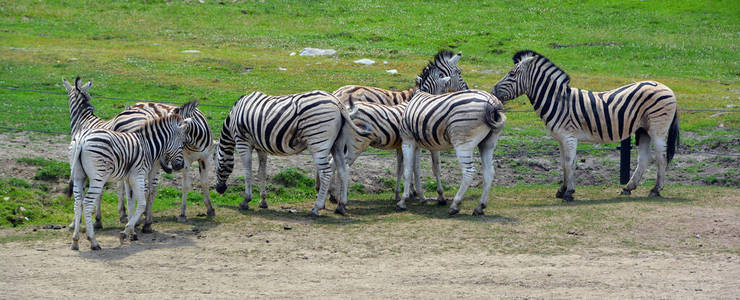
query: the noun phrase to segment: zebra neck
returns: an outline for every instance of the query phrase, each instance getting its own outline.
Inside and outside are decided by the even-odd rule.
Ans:
[[[94,125],[103,122],[102,119],[94,115],[94,107],[87,102],[83,99],[74,99],[74,97],[69,97],[70,119],[71,127],[73,133],[86,128],[90,128]]]
[[[534,92],[527,92],[527,95],[530,100],[537,115],[544,121],[546,126],[552,130],[557,129],[570,115],[570,109],[572,105],[572,96],[577,89],[569,87],[565,84],[550,81],[549,83],[542,84],[541,87]]]

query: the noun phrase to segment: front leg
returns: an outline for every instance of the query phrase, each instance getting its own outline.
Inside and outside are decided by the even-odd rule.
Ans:
[[[146,184],[147,191],[145,200],[146,200],[145,212],[146,216],[142,228],[142,233],[153,233],[152,227],[153,221],[153,213],[152,209],[153,203],[156,199],[156,194],[158,183],[159,173],[160,169],[155,165],[150,172],[147,177],[148,177]]]
[[[577,139],[573,137],[564,137],[560,139],[561,150],[560,148],[562,164],[564,175],[564,181],[563,183],[564,191],[562,195],[563,202],[569,202],[574,201],[573,193],[575,192],[574,183],[575,166],[577,143]]]
[[[249,203],[252,197],[252,161],[251,163],[252,155],[252,146],[241,142],[236,146],[238,152],[242,159],[243,164],[245,169],[245,191],[244,200],[240,203],[239,208],[243,210],[249,210]]]
[[[191,188],[189,169],[191,162],[185,159],[185,163],[182,172],[182,190],[181,203],[180,214],[178,217],[178,222],[187,222],[187,216],[186,212],[187,204],[187,200],[188,194]]]
[[[414,151],[413,158],[414,172],[415,196],[420,202],[425,203],[426,201],[423,190],[423,187],[421,183],[421,170],[420,166],[421,154],[421,147],[417,146]]]
[[[268,209],[268,204],[266,200],[266,183],[267,177],[266,173],[267,155],[265,152],[259,151],[256,153],[258,154],[259,166],[258,175],[260,178],[260,193],[261,201],[259,207],[263,209]]]
[[[403,161],[404,163],[403,157],[403,153],[401,149],[397,149],[396,152],[397,163],[396,174],[396,181],[394,193],[395,198],[394,198],[396,202],[400,201],[400,189],[401,181],[403,174]]]
[[[133,191],[136,202],[136,208],[125,228],[120,234],[120,242],[122,243],[126,238],[130,238],[132,240],[138,240],[138,237],[135,231],[135,227],[146,208],[146,196],[148,192],[146,180],[149,173],[142,173],[140,174],[136,174],[129,178],[129,182]]]
[[[431,151],[432,161],[432,167],[434,175],[436,179],[437,187],[437,192],[438,196],[437,199],[437,204],[441,206],[446,206],[447,202],[444,196],[444,190],[442,186],[441,180],[440,167],[440,151]]]

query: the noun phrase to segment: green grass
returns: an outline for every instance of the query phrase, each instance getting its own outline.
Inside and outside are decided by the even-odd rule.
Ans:
[[[54,180],[62,178],[69,178],[70,172],[70,168],[69,163],[65,162],[58,161],[50,159],[38,158],[20,158],[16,161],[32,165],[39,167],[38,168],[37,172],[33,178],[37,180]]]

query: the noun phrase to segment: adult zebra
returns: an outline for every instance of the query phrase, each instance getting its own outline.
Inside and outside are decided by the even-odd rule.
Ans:
[[[639,146],[638,165],[629,182],[622,193],[628,195],[635,189],[646,169],[650,155],[649,145],[651,140],[657,154],[657,181],[649,196],[659,196],[664,184],[667,165],[673,157],[679,142],[679,127],[676,98],[672,90],[663,84],[653,81],[641,81],[604,92],[595,92],[569,87],[569,76],[547,58],[531,50],[518,51],[513,57],[515,67],[495,85],[492,92],[501,100],[508,101],[525,93],[552,136],[558,141],[563,171],[563,183],[555,196],[566,201],[572,201],[574,190],[574,173],[577,144],[579,140],[597,143],[614,142],[629,138],[632,134],[636,134],[636,141]]]
[[[126,181],[132,188],[138,203],[135,212],[120,235],[121,243],[129,236],[132,240],[138,239],[134,229],[146,205],[147,177],[151,177],[156,162],[163,158],[171,163],[174,169],[182,169],[184,162],[182,148],[185,137],[182,132],[190,119],[183,120],[179,114],[146,122],[137,130],[127,133],[118,132],[106,129],[90,129],[82,130],[74,136],[70,145],[70,166],[73,183],[74,207],[75,216],[72,249],[79,250],[78,244],[81,214],[83,207],[82,193],[85,178],[89,178],[89,186],[84,198],[84,208],[87,236],[91,242],[91,250],[101,250],[95,238],[92,220],[92,212],[101,197],[105,182]]]
[[[226,189],[226,182],[233,169],[234,163],[233,154],[235,147],[241,156],[245,167],[245,197],[239,208],[247,209],[252,196],[251,179],[251,149],[257,150],[260,157],[261,190],[264,192],[266,155],[293,155],[309,149],[319,173],[320,187],[315,205],[308,215],[317,216],[320,209],[324,208],[328,187],[332,174],[329,155],[333,155],[333,162],[342,180],[340,189],[341,193],[340,201],[335,212],[339,214],[345,214],[347,198],[348,171],[344,151],[353,147],[353,131],[368,134],[352,123],[344,106],[331,94],[321,91],[314,91],[304,93],[282,96],[269,96],[259,92],[254,92],[239,99],[231,110],[223,125],[216,155],[217,180],[216,191],[222,194]]]
[[[482,163],[484,184],[479,206],[473,211],[473,215],[483,215],[487,204],[490,187],[494,176],[493,155],[497,140],[506,120],[501,102],[492,95],[484,91],[476,90],[467,90],[440,95],[433,95],[421,92],[413,97],[404,111],[401,124],[402,148],[404,159],[404,191],[401,199],[396,206],[396,210],[406,210],[405,200],[409,199],[413,157],[421,147],[435,151],[439,151],[454,148],[462,170],[462,179],[460,187],[454,198],[449,210],[450,215],[458,214],[462,198],[471,182],[475,170],[472,164],[474,147],[479,147]],[[418,195],[424,195],[418,182],[415,187]]]
[[[435,94],[439,94],[450,91],[468,90],[468,86],[461,75],[461,71],[457,64],[461,56],[461,51],[456,54],[448,50],[440,50],[416,78],[415,86],[409,89],[401,91],[392,91],[374,87],[351,85],[341,87],[332,93],[346,106],[354,102],[365,108],[363,112],[370,112],[361,103],[371,103],[386,106],[398,106],[403,109],[410,98],[419,90]],[[375,132],[387,136],[383,137],[374,136],[373,147],[383,149],[397,149],[397,172],[402,171],[402,154],[400,150],[400,136],[398,136],[398,120],[371,120],[372,114],[365,113],[361,114],[369,126],[373,126],[377,130],[383,130],[388,127],[393,132]],[[439,170],[439,151],[431,151],[433,169],[437,184],[437,202],[443,206],[446,202],[443,192]],[[355,156],[348,157],[348,162],[351,166],[360,153],[365,151],[370,142],[368,138],[355,135],[355,143],[362,146],[356,148]],[[419,161],[421,155],[416,155],[415,182],[420,182]],[[336,202],[335,189],[336,184],[331,184],[330,189],[330,201]],[[399,202],[399,190],[400,181],[397,181],[395,200]],[[336,173],[332,182],[337,182],[338,178]],[[437,87],[441,88],[437,92],[430,90]],[[380,108],[381,111],[387,108]]]
[[[356,102],[349,101],[352,121],[361,128],[365,128],[371,133],[367,136],[355,135],[354,140],[354,151],[347,156],[347,162],[351,166],[358,156],[370,146],[380,149],[391,150],[396,150],[397,165],[395,195],[395,201],[400,201],[400,186],[403,167],[403,154],[401,150],[402,141],[400,133],[402,116],[409,102],[403,102],[396,105],[386,105],[378,103]],[[428,92],[432,94],[441,94],[446,92],[450,77],[441,77],[441,70],[432,66],[427,66],[417,80],[418,91]],[[439,157],[439,151],[432,151],[432,165],[434,174],[437,180],[438,203],[443,205],[446,201],[443,195],[443,191],[440,180]],[[416,185],[420,185],[420,148],[414,159],[414,181]],[[336,175],[333,182],[337,182],[338,178]],[[332,187],[329,192],[334,192]],[[423,198],[423,193],[419,196]]]

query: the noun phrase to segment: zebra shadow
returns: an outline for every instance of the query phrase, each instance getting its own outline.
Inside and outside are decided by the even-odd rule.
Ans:
[[[667,203],[689,203],[695,201],[691,199],[679,197],[659,197],[637,196],[631,195],[633,196],[617,196],[609,198],[593,199],[580,199],[576,198],[576,200],[571,202],[563,202],[559,199],[554,199],[551,201],[544,203],[532,203],[512,204],[512,206],[519,207],[557,207],[561,206],[564,207],[573,206],[575,207],[624,203],[652,203],[656,204]]]
[[[250,207],[250,210],[244,210],[235,205],[220,205],[219,208],[224,209],[230,209],[242,216],[249,216],[254,218],[288,223],[301,224],[352,224],[365,223],[368,221],[361,219],[351,218],[351,211],[345,216],[334,214],[332,204],[327,202],[326,209],[321,211],[321,215],[317,217],[307,215],[311,207],[304,208],[308,203],[313,204],[310,200],[303,203],[278,204],[271,204],[270,208],[265,209]]]
[[[130,241],[126,240],[123,244],[119,244],[118,237],[120,230],[111,228],[100,231],[100,234],[95,233],[101,245],[102,249],[98,251],[85,251],[84,248],[90,246],[86,242],[85,236],[81,237],[80,245],[81,251],[77,254],[82,258],[91,260],[110,261],[114,261],[121,260],[141,252],[147,252],[152,250],[190,247],[194,245],[193,239],[197,238],[197,235],[184,233],[182,229],[170,229],[159,231],[149,234],[143,234],[138,230],[138,241]],[[111,236],[115,236],[112,240]]]

